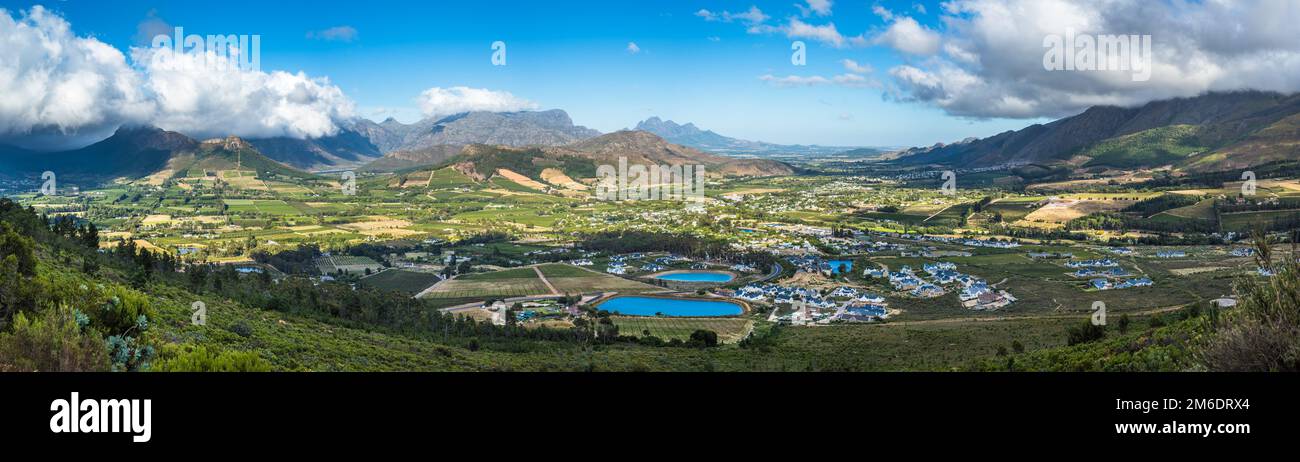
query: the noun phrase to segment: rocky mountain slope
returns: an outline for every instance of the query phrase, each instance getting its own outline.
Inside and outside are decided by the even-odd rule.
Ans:
[[[1219,170],[1296,157],[1300,152],[1300,135],[1296,129],[1300,105],[1300,96],[1265,92],[1230,92],[1152,102],[1140,107],[1124,108],[1109,106],[1093,107],[1078,115],[981,139],[967,140],[953,144],[911,149],[899,153],[897,161],[907,164],[939,164],[960,167],[985,167],[1003,164],[1065,164],[1076,166],[1126,168],[1168,165],[1190,170]]]

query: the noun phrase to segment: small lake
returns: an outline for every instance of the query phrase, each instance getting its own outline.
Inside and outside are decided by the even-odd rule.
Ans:
[[[701,271],[693,271],[691,272],[680,272],[657,276],[654,278],[668,281],[691,282],[728,282],[735,278],[733,275],[721,272]]]
[[[729,316],[743,314],[743,309],[738,303],[724,301],[636,296],[621,296],[613,298],[598,305],[598,309],[625,315],[642,316],[654,316],[659,313],[665,316],[694,317]]]
[[[844,265],[844,268],[849,272],[851,272],[853,268],[853,261],[849,260],[831,260],[827,262],[830,266],[832,274],[839,274],[841,269],[841,265]]]

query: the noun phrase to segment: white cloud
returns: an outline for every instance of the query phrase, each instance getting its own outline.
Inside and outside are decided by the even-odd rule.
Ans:
[[[132,57],[144,70],[146,88],[153,97],[157,108],[150,123],[166,130],[182,132],[195,137],[215,137],[229,135],[253,138],[281,137],[312,138],[334,135],[338,130],[337,122],[354,116],[354,105],[339,88],[324,78],[311,78],[301,72],[294,74],[281,71],[266,72],[239,68],[230,58],[192,53],[177,54],[170,48],[134,48]],[[224,59],[230,60],[224,66],[215,65]]]
[[[16,18],[0,8],[0,139],[22,144],[21,137],[46,133],[99,135],[112,130],[124,121],[141,121],[147,119],[152,109],[151,100],[140,90],[141,78],[127,65],[125,57],[120,51],[95,39],[75,36],[66,20],[40,6],[36,6]]]
[[[628,42],[626,47],[626,51],[630,54],[636,54],[641,52],[641,48],[634,42]]]
[[[718,15],[706,9],[699,9],[694,15],[702,18],[707,21],[715,21],[719,19]]]
[[[827,16],[831,15],[833,2],[830,0],[806,0],[806,6],[802,4],[796,4],[795,6],[801,11],[802,15],[806,17],[814,14],[818,16]]]
[[[800,38],[816,40],[831,46],[838,48],[844,47],[847,42],[844,36],[839,33],[836,27],[833,23],[817,26],[805,23],[796,18],[790,18],[789,23],[785,30],[787,37],[792,38]]]
[[[337,133],[339,121],[352,117],[353,103],[325,79],[314,79],[302,74],[242,70],[236,65],[217,67],[204,64],[230,58],[194,54],[177,54],[171,49],[132,48],[130,63],[123,52],[91,37],[77,37],[66,19],[37,6],[14,18],[7,10],[0,10],[0,105],[0,141],[40,148],[33,143],[49,143],[54,132],[68,138],[98,140],[122,125],[149,124],[199,137],[233,135],[247,137],[319,137]],[[162,20],[151,16],[138,31],[156,31]]]
[[[358,31],[352,26],[342,25],[344,26],[337,26],[317,31],[311,31],[307,32],[306,37],[312,39],[329,41],[352,42],[358,38]]]
[[[538,105],[534,102],[519,98],[508,92],[459,86],[450,88],[433,87],[425,91],[417,98],[417,102],[423,114],[427,117],[438,117],[467,112],[485,111],[490,112],[512,112],[537,109]]]
[[[872,6],[872,12],[877,16],[886,21],[892,21],[894,17],[893,13],[889,10],[877,4]]]
[[[756,6],[751,6],[748,10],[738,13],[733,13],[729,11],[725,11],[718,13],[705,9],[698,10],[694,15],[702,18],[706,21],[720,21],[729,23],[734,22],[739,22],[743,24],[747,27],[747,31],[754,34],[763,33],[771,33],[775,27],[765,24],[770,17],[764,13]]]
[[[874,68],[868,64],[863,64],[851,59],[844,59],[840,61],[848,72],[859,74],[868,74],[874,72]]]
[[[1248,89],[1289,93],[1300,91],[1300,41],[1296,40],[1295,25],[1300,23],[1300,8],[1285,0],[1204,1],[1200,2],[1155,2],[1140,0],[1109,0],[1100,2],[1067,0],[955,0],[944,4],[940,19],[944,25],[942,54],[889,70],[895,84],[891,94],[900,99],[928,103],[958,116],[1034,118],[1068,116],[1094,105],[1136,106],[1157,99],[1192,96],[1206,92]],[[1123,34],[1151,35],[1152,39],[1152,75],[1149,81],[1133,81],[1130,71],[1045,71],[1043,40],[1047,35],[1063,35],[1067,28],[1088,35]]]
[[[770,17],[762,12],[758,7],[752,5],[750,9],[740,13],[733,13],[726,11],[723,12],[722,17],[727,22],[738,20],[747,25],[752,26],[761,24],[766,22]]]
[[[817,75],[805,76],[791,75],[780,77],[769,74],[760,76],[759,80],[777,87],[808,87],[830,85],[859,88],[864,87],[880,87],[879,83],[860,75],[847,73],[833,76],[829,78]]]
[[[896,17],[893,22],[885,31],[874,38],[873,43],[886,45],[897,50],[914,55],[932,55],[938,51],[940,43],[940,34],[920,24],[914,19],[910,17]]]

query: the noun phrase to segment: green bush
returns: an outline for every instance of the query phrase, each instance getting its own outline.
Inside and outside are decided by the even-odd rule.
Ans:
[[[109,369],[107,349],[99,334],[88,328],[88,320],[77,311],[65,305],[47,309],[30,318],[23,311],[15,314],[11,332],[0,334],[0,371],[29,371],[62,372],[104,371]]]
[[[180,346],[170,345],[165,347],[160,359],[149,370],[163,372],[267,372],[271,370],[271,366],[269,362],[259,357],[255,352],[247,351],[220,351],[215,349],[209,350],[207,346],[197,345]]]

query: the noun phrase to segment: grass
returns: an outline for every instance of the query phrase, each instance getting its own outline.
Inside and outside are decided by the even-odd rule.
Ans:
[[[1127,168],[1175,163],[1185,159],[1190,155],[1208,150],[1205,146],[1201,146],[1198,137],[1198,127],[1190,125],[1173,125],[1151,129],[1104,141],[1081,154],[1093,158],[1085,164],[1086,167],[1103,165],[1118,168]]]
[[[690,335],[697,330],[708,330],[718,333],[719,343],[735,343],[748,333],[752,326],[754,321],[746,319],[734,318],[682,318],[660,317],[636,317],[614,316],[610,318],[619,327],[620,335],[643,336],[646,331],[651,335],[662,339],[666,341],[674,339],[685,341],[689,340]]]
[[[487,298],[505,297],[503,298],[543,295],[549,294],[550,290],[538,279],[508,279],[484,281],[464,281],[457,279],[446,281],[427,294],[426,298],[452,298],[476,300],[483,300]]]
[[[439,280],[437,276],[433,274],[394,269],[390,269],[360,280],[363,285],[380,289],[415,294],[429,287]]]
[[[484,281],[497,280],[520,279],[535,279],[537,276],[535,270],[530,267],[526,268],[518,268],[492,272],[465,274],[456,279],[460,281]]]
[[[584,277],[589,277],[595,275],[594,273],[574,266],[563,264],[546,264],[538,267],[547,278]]]

